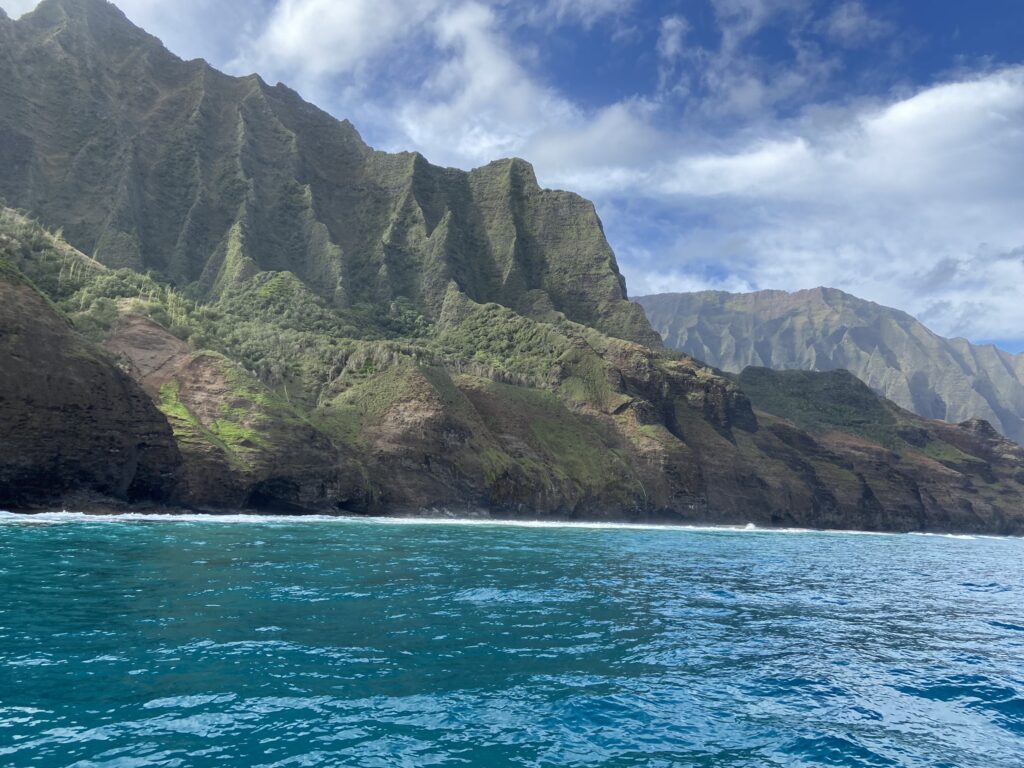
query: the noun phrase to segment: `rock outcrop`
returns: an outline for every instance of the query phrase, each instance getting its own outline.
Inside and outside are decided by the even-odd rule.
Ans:
[[[1024,448],[998,434],[987,421],[973,420],[957,425],[923,419],[879,397],[847,370],[826,372],[782,371],[750,367],[739,376],[739,383],[757,408],[785,417],[789,423],[774,423],[772,418],[763,419],[766,428],[791,445],[799,445],[802,462],[832,464],[846,475],[834,475],[828,489],[838,502],[843,495],[847,504],[857,499],[860,526],[882,530],[913,530],[930,529],[1015,534],[1024,529],[1017,506],[1024,481]],[[807,431],[801,436],[793,427]]]
[[[359,511],[367,509],[365,483],[360,475],[345,474],[341,451],[295,409],[278,398],[224,356],[209,352],[194,353],[187,345],[151,319],[130,313],[123,314],[104,345],[125,363],[133,378],[140,384],[169,420],[184,459],[175,498],[178,503],[200,508],[269,509],[279,511]]]
[[[64,316],[0,255],[0,508],[17,508],[59,503],[70,493],[86,493],[126,502],[167,502],[174,498],[180,456],[167,421],[142,390],[100,350],[79,335]]]

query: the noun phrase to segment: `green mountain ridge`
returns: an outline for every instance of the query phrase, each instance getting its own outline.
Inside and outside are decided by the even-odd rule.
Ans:
[[[956,423],[979,418],[987,420],[1006,436],[1024,444],[1024,355],[1012,355],[993,346],[976,346],[964,339],[943,339],[906,313],[857,298],[835,289],[818,288],[799,292],[763,291],[746,294],[715,292],[658,295],[635,298],[669,347],[693,356],[725,371],[738,372],[749,366],[816,371],[848,369],[881,395],[924,417]]]
[[[192,508],[384,513],[442,510],[521,517],[635,519],[899,530],[1024,531],[1024,454],[977,423],[950,426],[920,419],[866,393],[877,422],[838,421],[827,397],[863,402],[865,394],[849,385],[762,378],[735,380],[690,358],[665,351],[639,306],[631,303],[593,205],[572,193],[541,190],[528,163],[506,159],[470,172],[434,167],[418,154],[390,155],[367,148],[349,123],[336,121],[283,86],[269,87],[256,77],[230,78],[197,61],[181,62],[104,0],[44,0],[31,15],[0,22],[0,190],[10,207],[0,211],[0,286],[17,285],[20,299],[0,313],[0,345],[17,340],[14,395],[0,399],[0,425],[36,436],[27,471],[45,474],[55,455],[69,456],[51,487],[18,484],[26,474],[0,472],[0,506],[51,507],[74,493],[96,505],[146,501]],[[60,396],[102,417],[70,430],[74,445],[66,446],[32,396],[30,383],[55,362],[30,352],[45,341],[42,329],[60,326],[72,345],[118,376],[119,387],[60,386]],[[117,403],[148,399],[173,441],[156,487],[143,469],[124,464],[119,485],[98,478],[88,432],[121,433],[139,456],[152,441],[125,428]],[[0,471],[14,466],[17,446],[0,440]]]
[[[451,279],[477,302],[495,301],[527,313],[536,305],[548,305],[609,334],[650,344],[659,343],[638,309],[625,302],[625,286],[592,204],[572,193],[541,190],[530,165],[514,158],[468,172],[433,166],[415,152],[393,155],[369,149],[350,122],[337,120],[305,102],[284,85],[269,86],[256,75],[234,79],[199,61],[181,61],[103,0],[44,0],[35,11],[7,25],[0,67],[0,100],[14,107],[0,114],[0,195],[52,227],[61,227],[68,241],[109,266],[150,271],[199,299],[216,299],[256,272],[288,270],[337,311],[385,306],[401,299],[428,318],[436,317]],[[555,265],[546,256],[554,250],[560,255]]]

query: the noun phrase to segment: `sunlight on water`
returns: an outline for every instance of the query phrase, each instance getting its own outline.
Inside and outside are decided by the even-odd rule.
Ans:
[[[973,537],[875,535],[596,524],[283,517],[99,517],[60,513],[27,518],[0,513],[0,765],[25,766],[502,766],[1019,766],[1024,749],[1024,541]]]

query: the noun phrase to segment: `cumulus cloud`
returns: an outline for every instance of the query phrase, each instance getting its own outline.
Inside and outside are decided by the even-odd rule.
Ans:
[[[826,283],[918,314],[940,332],[984,338],[1018,337],[1024,318],[1019,286],[1024,284],[1024,218],[1019,214],[1024,187],[1024,68],[1013,68],[935,86],[887,104],[865,105],[824,126],[798,123],[779,128],[780,136],[712,153],[679,153],[670,163],[651,167],[636,192],[674,200],[677,207],[701,212],[712,224],[680,236],[670,248],[680,263],[667,256],[636,278],[642,289],[665,285],[664,275],[684,268],[690,276],[678,282],[682,288],[693,288],[692,275],[709,275],[702,283],[718,288],[725,279],[758,288],[797,288]]]
[[[577,110],[568,100],[530,76],[500,32],[498,16],[492,8],[477,2],[468,2],[441,13],[434,23],[433,30],[443,58],[418,91],[406,95],[397,116],[404,134],[416,148],[424,149],[441,162],[459,165],[483,163],[500,156],[520,153],[531,137],[549,125],[578,121]]]
[[[600,19],[623,12],[630,5],[617,0],[557,0],[525,7],[494,0],[352,0],[343,4],[327,0],[279,0],[270,16],[229,66],[234,71],[255,70],[296,85],[305,94],[370,129],[386,148],[420,149],[438,163],[464,166],[481,164],[501,156],[520,153],[531,138],[551,125],[580,124],[580,113],[572,103],[532,74],[527,66],[530,51],[511,43],[508,30],[536,24],[575,23],[588,26]]]
[[[860,0],[850,0],[839,5],[828,18],[823,26],[831,39],[847,47],[853,48],[862,47],[893,32],[891,24],[882,19],[871,16]]]
[[[673,150],[674,136],[652,124],[659,107],[655,102],[634,99],[617,103],[590,113],[577,112],[567,121],[550,124],[530,136],[521,153],[532,160],[537,167],[542,181],[599,197],[607,197],[620,191],[637,189],[645,183],[652,160]]]
[[[374,64],[380,57],[416,35],[421,25],[439,9],[439,0],[347,0],[343,3],[332,0],[279,0],[273,8],[260,31],[245,47],[242,53],[231,65],[236,69],[252,68],[282,72],[307,80],[349,73]]]

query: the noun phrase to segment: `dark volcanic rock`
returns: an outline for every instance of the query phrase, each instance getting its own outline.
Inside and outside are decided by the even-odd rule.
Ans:
[[[132,376],[168,416],[184,458],[177,499],[193,507],[293,512],[360,511],[366,508],[366,487],[355,460],[344,461],[345,453],[287,404],[272,395],[230,360],[212,353],[192,353],[190,347],[149,318],[126,314],[106,341],[105,347],[125,362]]]
[[[983,419],[956,425],[925,419],[879,397],[849,372],[774,371],[763,368],[747,368],[738,379],[757,409],[788,420],[762,431],[770,432],[790,450],[774,450],[765,445],[765,452],[780,458],[795,472],[803,471],[821,501],[827,502],[816,518],[830,527],[885,530],[971,531],[1007,535],[1024,535],[1024,448],[1002,436]]]
[[[0,262],[0,508],[26,508],[59,502],[67,491],[89,491],[125,501],[166,501],[173,497],[180,458],[167,421],[143,391],[98,349],[78,335],[71,325],[33,288]]]

